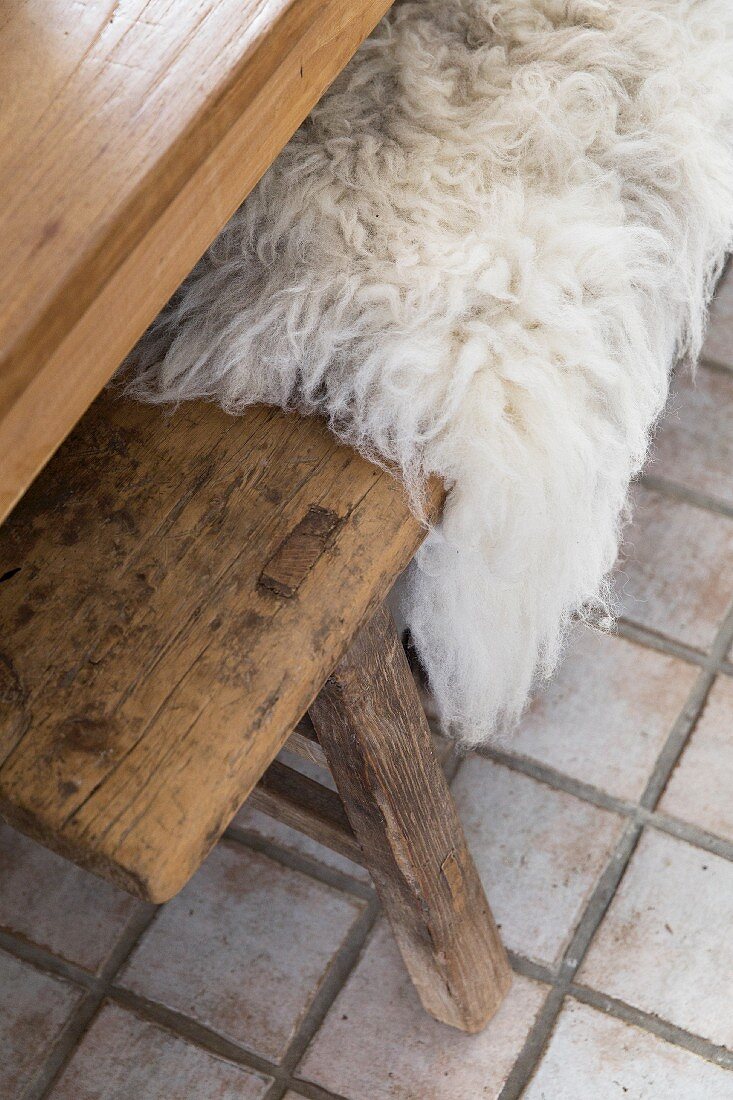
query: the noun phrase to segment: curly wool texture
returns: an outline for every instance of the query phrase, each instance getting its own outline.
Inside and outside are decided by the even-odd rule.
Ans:
[[[480,741],[521,713],[536,674],[551,673],[570,619],[606,595],[604,580],[614,561],[629,481],[643,462],[653,422],[663,407],[673,360],[698,353],[707,299],[733,235],[733,6],[729,0],[425,0],[402,3],[381,23],[224,230],[131,358],[127,382],[140,397],[163,402],[205,397],[234,412],[262,401],[328,416],[333,429],[364,453],[398,466],[417,506],[425,476],[438,473],[450,488],[443,521],[431,531],[401,585],[401,606],[443,718],[467,741]]]

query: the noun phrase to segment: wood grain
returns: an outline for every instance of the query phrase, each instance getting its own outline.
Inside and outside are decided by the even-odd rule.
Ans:
[[[353,829],[424,1007],[440,1021],[470,1032],[479,1031],[498,1008],[511,982],[511,971],[442,771],[434,754],[430,733],[402,647],[388,612],[381,608],[363,629],[324,686],[309,711]]]
[[[79,0],[72,4],[49,4],[41,0],[6,0],[0,21],[0,58],[4,93],[0,99],[0,251],[0,520],[4,517],[324,91],[389,6],[389,0],[202,0],[194,4],[172,4],[167,0]]]
[[[364,864],[364,859],[338,794],[276,760],[267,770],[247,800],[253,807],[302,832],[317,841],[360,865]]]
[[[330,510],[314,506],[310,508],[304,517],[286,537],[263,568],[258,581],[259,585],[287,598],[292,598],[335,535],[342,518]]]
[[[336,441],[322,422],[258,406],[235,419],[204,403],[182,406],[172,415],[104,394],[92,407],[0,530],[0,642],[0,812],[21,829],[140,896],[159,902],[173,895],[191,876],[279,749],[364,620],[371,614],[424,537],[424,530],[409,511],[403,490],[393,478]],[[290,597],[259,584],[263,568],[314,507],[336,514],[340,522]],[[433,483],[428,503],[435,515],[441,506],[442,489]]]
[[[327,767],[325,755],[318,741],[309,716],[304,716],[295,728],[288,739],[285,748],[303,759],[320,767]]]

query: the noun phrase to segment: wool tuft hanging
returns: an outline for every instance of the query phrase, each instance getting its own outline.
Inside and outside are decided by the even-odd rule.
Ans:
[[[221,234],[129,360],[126,383],[138,396],[163,403],[205,397],[235,412],[256,401],[326,415],[337,433],[366,454],[399,467],[417,508],[425,476],[438,473],[450,488],[444,519],[429,535],[400,586],[401,606],[444,720],[469,742],[480,741],[521,713],[535,676],[552,672],[571,618],[608,599],[605,577],[614,562],[630,479],[641,468],[675,360],[694,359],[700,347],[706,304],[733,235],[733,3],[729,0],[424,0],[398,3],[363,46]]]

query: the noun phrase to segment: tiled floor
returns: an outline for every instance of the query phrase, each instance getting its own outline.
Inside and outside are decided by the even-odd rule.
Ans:
[[[511,993],[485,1033],[471,1038],[435,1023],[422,1012],[363,870],[245,806],[224,840],[181,894],[157,912],[69,865],[5,826],[0,826],[0,1100],[518,1100],[733,1100],[733,597],[733,271],[722,286],[697,380],[678,379],[647,470],[635,489],[636,511],[616,574],[621,616],[614,634],[579,626],[557,677],[537,696],[513,742],[463,760],[453,782],[456,799],[517,975]]]

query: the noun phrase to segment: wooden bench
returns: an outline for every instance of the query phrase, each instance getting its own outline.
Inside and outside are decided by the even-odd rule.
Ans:
[[[184,406],[171,415],[105,394],[96,401],[0,530],[0,811],[15,827],[140,897],[161,903],[183,888],[259,780],[255,802],[368,866],[424,1005],[436,1018],[470,1031],[483,1027],[509,985],[508,965],[439,765],[404,653],[383,598],[424,537],[397,481],[338,442],[321,422],[258,406],[237,419],[203,403]],[[291,747],[329,762],[341,799],[273,760],[307,710],[312,722],[297,729]],[[430,485],[427,506],[434,516],[443,502],[440,485]]]
[[[507,964],[448,793],[395,631],[381,601],[424,535],[392,478],[336,442],[321,423],[259,408],[236,420],[198,404],[171,415],[102,396],[88,409],[120,362],[390,4],[388,0],[207,0],[186,6],[155,0],[44,6],[12,0],[0,24],[0,57],[9,93],[0,98],[0,244],[0,521],[15,509],[0,530],[0,811],[20,829],[140,897],[161,902],[185,885],[246,797],[369,866],[424,1004],[439,1018],[472,1031],[486,1022],[510,980]],[[273,761],[289,735],[291,748],[330,763],[342,799]],[[441,489],[431,487],[429,508],[440,508]]]

